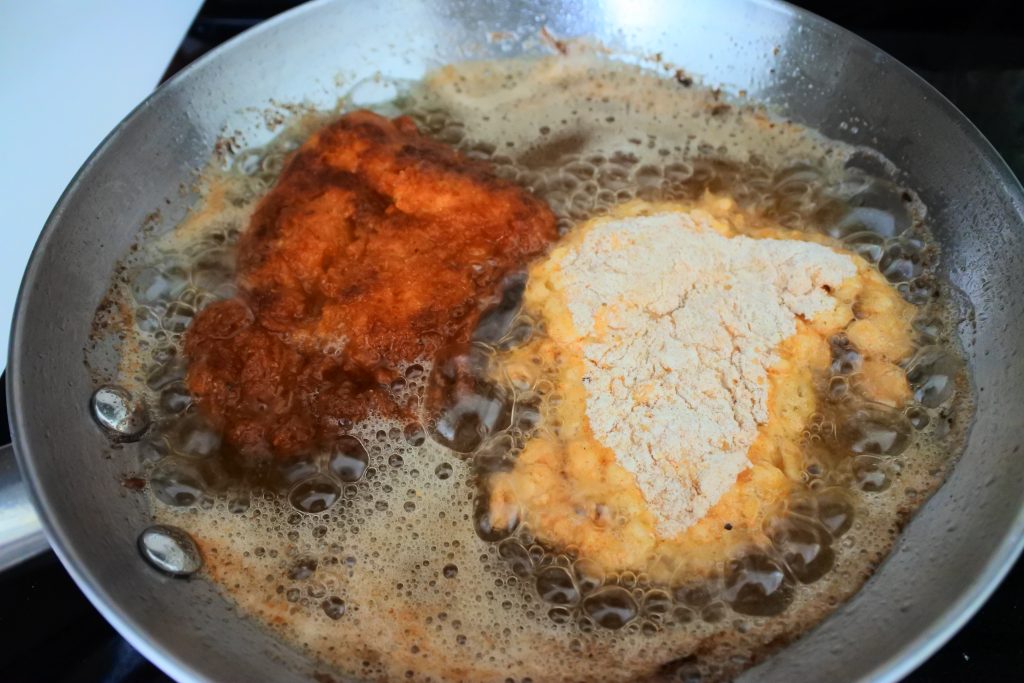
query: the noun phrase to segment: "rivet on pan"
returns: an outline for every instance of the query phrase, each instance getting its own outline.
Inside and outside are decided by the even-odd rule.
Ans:
[[[129,392],[117,386],[103,386],[96,390],[91,399],[91,409],[94,420],[105,430],[122,441],[134,441],[141,437],[150,424],[146,409],[140,403],[135,401]]]
[[[154,525],[144,530],[139,536],[138,547],[143,557],[154,567],[164,573],[177,577],[187,577],[197,572],[202,566],[202,556],[194,541],[188,533],[179,528],[166,525]]]

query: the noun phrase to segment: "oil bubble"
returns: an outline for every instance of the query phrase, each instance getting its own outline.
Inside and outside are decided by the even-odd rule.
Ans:
[[[680,683],[701,683],[704,679],[702,669],[695,655],[690,655],[672,661],[665,664],[659,669],[659,673],[664,680],[677,681]]]
[[[670,594],[664,590],[656,589],[646,591],[642,605],[642,613],[649,618],[654,617],[663,617],[671,611],[674,603]]]
[[[288,577],[292,580],[306,580],[313,576],[317,568],[318,564],[317,559],[310,557],[304,557],[297,560],[288,571]]]
[[[299,483],[289,494],[288,499],[294,508],[304,513],[319,513],[331,508],[340,496],[341,491],[337,484],[329,478],[319,475]]]
[[[593,591],[602,586],[605,580],[605,573],[602,567],[597,563],[586,558],[579,558],[573,565],[574,572],[579,589],[585,594]]]
[[[598,625],[604,628],[613,630],[622,628],[637,616],[637,605],[630,592],[620,586],[605,586],[585,598],[583,602],[583,609]]]
[[[947,401],[954,393],[959,366],[958,362],[945,350],[936,346],[928,346],[918,352],[908,366],[907,377],[914,391],[914,399],[927,408],[937,408]]]
[[[482,540],[490,542],[498,542],[509,537],[515,531],[518,524],[518,516],[513,516],[507,520],[507,525],[495,525],[492,520],[488,497],[484,494],[476,497],[474,508],[474,528],[477,534]]]
[[[163,317],[162,323],[163,329],[172,334],[179,334],[185,331],[197,311],[191,306],[181,302],[173,302],[167,309]]]
[[[169,459],[157,466],[150,477],[150,487],[156,497],[164,504],[175,507],[188,507],[194,505],[201,497],[205,488],[202,476],[196,468],[190,464],[173,459]]]
[[[659,626],[654,623],[649,621],[645,621],[641,626],[641,633],[646,636],[652,636],[656,634],[661,630]]]
[[[335,444],[328,462],[328,466],[331,472],[343,482],[350,483],[359,481],[364,475],[369,463],[369,457],[365,447],[359,439],[350,435],[343,435]]]
[[[555,624],[564,624],[569,623],[572,619],[573,613],[568,608],[561,606],[554,606],[547,612],[548,616]]]
[[[708,586],[704,585],[696,585],[694,586],[681,586],[675,590],[675,596],[678,601],[695,608],[702,608],[710,603],[713,598]]]
[[[175,382],[164,388],[160,395],[160,408],[166,414],[178,414],[184,412],[192,403],[190,394],[184,382]]]
[[[914,330],[917,332],[923,343],[928,344],[933,344],[941,338],[944,327],[943,322],[939,319],[928,317],[923,317],[915,320],[913,324]]]
[[[251,505],[251,499],[248,492],[243,492],[236,495],[228,500],[228,511],[233,514],[243,514],[249,510]]]
[[[857,487],[863,491],[873,493],[881,492],[889,488],[891,481],[880,459],[874,456],[865,456],[855,457],[852,464],[852,469]]]
[[[172,301],[184,290],[188,283],[188,273],[179,267],[169,268],[166,272],[154,267],[149,267],[136,272],[131,279],[131,290],[136,302],[142,305],[148,305]]]
[[[295,460],[278,463],[275,467],[274,473],[277,486],[281,488],[287,488],[299,482],[319,474],[319,469],[315,463],[307,459],[301,458]],[[296,521],[302,518],[297,516]]]
[[[137,329],[146,334],[153,334],[163,329],[161,319],[151,308],[145,306],[141,306],[135,309],[134,316],[134,321]]]
[[[346,612],[346,604],[340,597],[332,596],[321,602],[321,608],[326,616],[333,620],[338,620],[342,618]]]
[[[853,453],[892,456],[901,454],[910,445],[912,428],[906,416],[894,410],[879,406],[869,407],[865,406],[855,411],[847,417],[840,429],[840,436]]]
[[[210,427],[198,413],[194,413],[175,420],[172,427],[167,432],[167,441],[172,450],[181,455],[196,458],[206,458],[218,452],[221,444],[221,437],[219,432]]]
[[[171,353],[167,359],[151,368],[146,378],[146,383],[149,388],[155,391],[160,391],[173,383],[183,381],[186,375],[187,367],[183,359],[179,358],[174,350],[170,349]]]
[[[907,283],[922,274],[923,270],[916,254],[909,252],[906,246],[902,243],[893,243],[886,248],[878,263],[879,270],[891,283]]]
[[[847,532],[852,527],[854,516],[853,507],[849,500],[849,494],[845,493],[843,489],[836,487],[829,487],[816,492],[815,497],[815,517],[825,528],[833,538],[837,538]]]
[[[837,238],[854,232],[869,231],[886,238],[892,238],[902,234],[910,227],[911,218],[907,208],[901,197],[901,191],[893,185],[878,179],[873,179],[861,190],[847,200],[849,208],[841,218],[828,232]]]
[[[403,435],[406,442],[411,446],[418,447],[422,445],[426,439],[426,434],[421,424],[414,422],[406,425],[403,430]]]
[[[672,620],[677,624],[684,625],[694,621],[695,617],[694,611],[684,606],[677,606],[671,611]]]
[[[928,426],[930,422],[930,417],[927,411],[917,407],[907,408],[906,415],[913,428],[917,430],[921,430]]]
[[[502,286],[501,298],[499,302],[484,312],[473,334],[473,341],[485,343],[494,346],[499,346],[502,341],[508,334],[518,314],[521,304],[526,281],[525,274],[516,274],[506,279]]]
[[[770,616],[781,613],[793,599],[793,588],[782,566],[776,561],[764,555],[756,554],[746,556],[738,560],[730,561],[725,578],[725,584],[722,597],[735,612],[752,616]]]
[[[775,521],[769,534],[773,546],[780,556],[790,573],[801,583],[811,583],[820,579],[831,569],[834,563],[834,554],[830,546],[830,538],[825,529],[808,520],[795,516]]]
[[[861,231],[849,234],[844,237],[843,242],[853,251],[869,262],[875,264],[879,262],[884,253],[885,238],[876,233],[871,231]]]
[[[498,549],[499,555],[504,558],[515,575],[522,577],[529,576],[533,570],[533,559],[527,549],[517,539],[506,539],[499,544]]]
[[[710,624],[721,622],[726,616],[726,607],[720,602],[714,602],[704,607],[700,613],[701,620]]]
[[[487,360],[478,352],[461,353],[448,351],[437,360],[430,377],[425,404],[425,413],[431,416],[430,434],[435,441],[454,452],[466,454],[473,453],[491,435],[506,428],[510,421],[510,403],[504,389],[485,379]]]
[[[562,605],[569,605],[574,604],[578,601],[580,596],[570,573],[563,567],[546,567],[536,574],[536,588],[540,597],[547,602]]]

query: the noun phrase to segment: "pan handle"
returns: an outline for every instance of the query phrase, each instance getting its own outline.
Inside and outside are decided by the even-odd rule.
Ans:
[[[29,496],[27,487],[21,475],[11,444],[0,446],[0,571],[12,567],[41,553],[49,548],[40,520]]]

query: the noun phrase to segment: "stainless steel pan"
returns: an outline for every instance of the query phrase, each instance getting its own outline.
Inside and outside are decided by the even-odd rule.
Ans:
[[[943,250],[942,272],[963,292],[973,310],[960,327],[977,396],[977,415],[965,452],[950,478],[905,530],[894,552],[860,593],[813,632],[743,677],[748,680],[894,680],[914,667],[963,624],[992,591],[1024,544],[1024,413],[1024,194],[1003,163],[979,134],[951,105],[907,69],[869,44],[822,20],[779,3],[697,1],[673,3],[610,0],[500,1],[377,0],[373,3],[315,2],[260,26],[199,61],[156,92],[111,133],[78,174],[54,210],[36,247],[20,293],[9,361],[9,402],[18,460],[51,544],[85,593],[135,647],[174,677],[183,680],[304,680],[314,665],[235,612],[208,582],[165,579],[138,559],[134,539],[148,521],[143,498],[125,493],[118,483],[128,454],[104,460],[108,444],[89,418],[90,377],[82,353],[93,315],[115,266],[152,210],[161,209],[158,230],[171,228],[195,199],[178,191],[209,158],[219,133],[239,129],[258,141],[262,126],[257,112],[272,100],[334,105],[337,74],[350,83],[377,73],[412,78],[441,63],[500,52],[487,40],[490,30],[528,37],[545,27],[558,36],[590,35],[616,48],[656,54],[731,90],[743,90],[835,138],[872,145],[893,160],[930,208],[930,221]]]

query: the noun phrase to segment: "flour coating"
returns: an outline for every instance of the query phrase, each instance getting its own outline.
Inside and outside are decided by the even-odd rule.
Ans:
[[[715,231],[707,214],[697,211],[605,220],[595,224],[580,241],[553,254],[558,263],[551,281],[571,313],[574,337],[556,340],[578,350],[584,361],[588,420],[596,438],[614,451],[619,462],[632,473],[656,517],[659,533],[673,537],[698,521],[736,481],[736,477],[751,464],[746,455],[768,417],[768,372],[778,358],[775,348],[795,333],[797,320],[835,309],[837,303],[831,293],[858,271],[852,259],[825,246],[804,241],[726,237]]]

